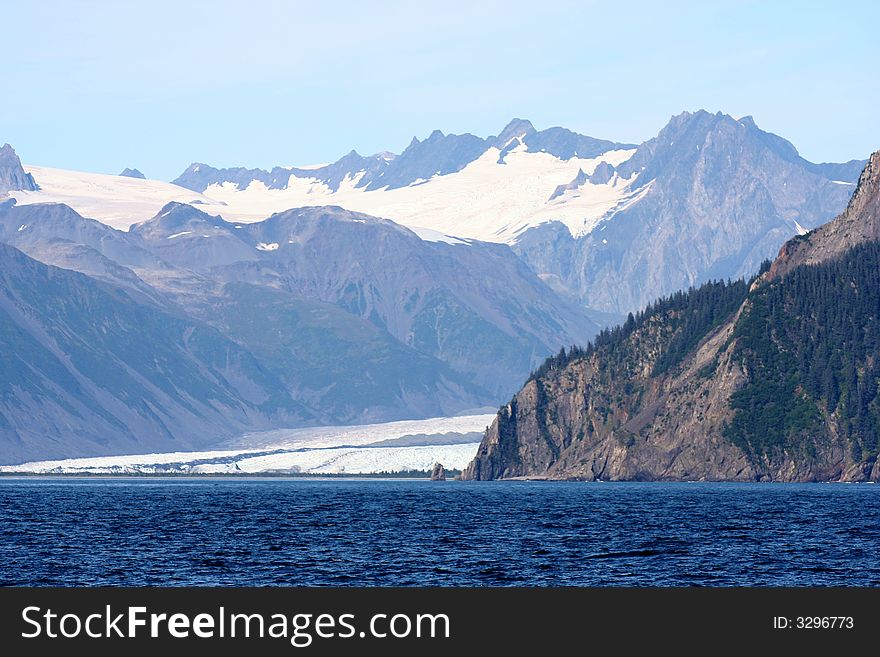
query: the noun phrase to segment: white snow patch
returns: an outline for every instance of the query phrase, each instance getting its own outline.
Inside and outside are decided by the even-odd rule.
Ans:
[[[62,203],[71,207],[80,214],[121,230],[128,230],[131,225],[153,218],[169,202],[191,203],[198,200],[200,209],[210,214],[221,214],[223,210],[229,210],[215,200],[203,195],[167,182],[93,173],[72,171],[24,164],[24,169],[39,181],[40,187],[38,191],[14,191],[9,193],[21,205],[44,203]]]
[[[618,213],[631,207],[640,200],[653,188],[654,179],[636,191],[631,193],[623,198],[620,202],[601,218],[602,228]],[[627,181],[630,186],[637,177],[637,174]],[[598,220],[591,228],[591,230],[600,224]]]
[[[794,225],[798,235],[804,235],[810,232],[806,229],[795,220],[793,220]]]
[[[431,229],[415,226],[411,226],[410,229],[424,241],[433,242],[440,242],[450,244],[468,244],[467,241],[448,235],[439,232]]]
[[[242,191],[230,184],[210,186],[204,193],[212,199],[227,203],[218,212],[228,220],[246,222],[291,208],[312,205],[338,205],[344,208],[386,218],[411,228],[427,228],[441,234],[493,242],[513,242],[523,230],[552,220],[562,221],[573,234],[581,235],[592,229],[600,219],[628,197],[632,180],[615,180],[606,185],[585,185],[576,196],[566,195],[548,203],[548,199],[558,186],[569,183],[582,168],[589,175],[602,160],[616,167],[631,157],[635,149],[609,151],[595,158],[572,158],[565,161],[547,153],[531,153],[519,146],[506,154],[504,166],[497,166],[500,149],[491,148],[457,173],[432,177],[402,188],[367,191],[356,186],[363,173],[347,177],[335,192],[316,179],[291,177],[287,189],[266,189],[265,185],[253,183]]]
[[[17,232],[21,232],[28,228],[28,225],[24,224],[22,224],[17,230]]]
[[[835,184],[842,185],[854,186],[856,184],[852,182],[851,182],[836,180],[832,180],[831,182]]]
[[[265,243],[261,242],[256,245],[256,250],[267,251],[273,251],[278,250],[280,244],[276,243]]]
[[[47,202],[66,203],[84,215],[121,229],[155,216],[168,201],[199,202],[199,209],[234,223],[253,223],[278,212],[297,207],[333,205],[389,219],[407,227],[424,228],[442,235],[512,244],[525,229],[553,220],[562,221],[575,236],[585,234],[632,197],[632,180],[614,179],[605,185],[587,184],[575,192],[547,201],[557,187],[571,182],[581,168],[588,175],[603,161],[616,166],[629,159],[636,149],[609,151],[597,157],[563,160],[545,152],[530,153],[520,144],[505,155],[505,166],[498,166],[499,148],[491,148],[457,173],[433,177],[419,184],[396,189],[367,190],[357,187],[365,172],[348,175],[335,192],[317,178],[290,176],[286,189],[270,189],[260,181],[252,181],[244,190],[229,182],[210,186],[202,195],[166,182],[25,166],[41,184],[40,192],[12,192],[20,204]]]
[[[167,237],[168,240],[177,238],[181,236],[192,234],[192,231],[181,231],[183,232],[176,233],[171,235]]]

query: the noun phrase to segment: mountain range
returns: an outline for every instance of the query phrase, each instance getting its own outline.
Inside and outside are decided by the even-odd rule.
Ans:
[[[700,111],[675,116],[657,137],[639,146],[592,138],[559,127],[537,131],[529,121],[514,119],[495,137],[434,133],[397,154],[348,155],[330,165],[222,170],[194,163],[173,183],[145,179],[135,168],[112,176],[23,165],[9,144],[0,151],[0,243],[4,243],[3,336],[10,353],[0,409],[0,452],[4,461],[201,448],[252,429],[427,417],[495,406],[515,391],[542,359],[564,346],[581,345],[649,300],[704,281],[750,274],[788,238],[820,225],[845,207],[863,163],[812,164],[783,139],[759,129],[753,121]]]
[[[560,294],[593,310],[622,317],[659,297],[716,278],[739,277],[754,272],[762,260],[773,255],[789,237],[814,229],[843,210],[865,160],[816,164],[803,159],[791,142],[760,129],[752,118],[700,111],[675,115],[657,136],[639,145],[592,138],[559,127],[537,131],[528,120],[514,119],[494,137],[434,133],[424,140],[414,139],[403,152],[362,156],[352,151],[332,164],[305,167],[243,168],[222,169],[194,162],[172,184],[30,167],[42,190],[13,192],[19,203],[62,201],[83,214],[122,229],[152,217],[169,201],[190,203],[230,221],[249,223],[297,206],[338,206],[391,220],[423,234],[435,234],[507,244],[542,278]]]
[[[446,415],[486,406],[514,389],[517,381],[558,345],[583,342],[598,329],[581,307],[557,296],[505,245],[466,241],[427,241],[395,223],[336,208],[300,208],[251,224],[232,224],[185,204],[169,203],[156,217],[125,232],[85,218],[63,204],[19,205],[10,200],[0,205],[0,237],[10,264],[2,288],[11,309],[4,319],[5,332],[26,335],[30,348],[19,351],[14,371],[27,371],[31,358],[43,363],[46,350],[56,356],[57,378],[38,366],[39,395],[25,405],[16,379],[7,380],[2,437],[4,458],[117,453],[117,449],[194,447],[253,428],[370,421]],[[125,392],[105,383],[97,365],[81,371],[80,361],[118,363],[122,371],[141,382],[148,376],[127,359],[155,352],[160,345],[186,353],[193,366],[181,370],[154,365],[166,377],[167,395],[143,403],[146,392]],[[124,439],[94,445],[82,439],[87,425],[103,435],[111,435],[106,426],[75,410],[94,385],[114,397],[114,403],[133,412],[161,416],[163,429],[121,418],[116,426]],[[120,335],[120,322],[110,319],[105,329],[132,347],[126,356],[111,350],[92,333],[96,304],[114,318],[155,316],[156,322],[131,327],[132,336]],[[185,391],[197,420],[178,414],[173,390]],[[191,333],[210,335],[196,355],[187,353]],[[202,375],[207,381],[201,395],[187,390]],[[241,415],[241,422],[221,420],[232,407]],[[44,280],[70,279],[62,289],[42,284]],[[63,302],[64,316],[53,315],[54,304]],[[60,408],[81,418],[82,426],[63,414]],[[31,420],[42,416],[53,430]],[[58,434],[50,445],[39,436]],[[216,418],[198,405],[216,409]],[[174,337],[163,330],[174,323]],[[216,392],[221,383],[228,398]],[[30,275],[11,276],[21,269]]]
[[[880,150],[872,156],[845,211],[827,225],[787,241],[776,258],[749,281],[714,282],[658,300],[613,330],[602,332],[588,347],[563,351],[543,364],[499,414],[486,433],[477,455],[463,474],[468,480],[525,477],[598,480],[871,481],[880,481],[880,242]]]

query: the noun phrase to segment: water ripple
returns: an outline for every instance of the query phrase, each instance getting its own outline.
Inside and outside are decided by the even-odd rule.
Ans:
[[[423,481],[239,479],[63,479],[1,478],[0,483],[0,585],[183,585],[590,586],[835,586],[880,585],[880,487],[863,485],[609,484],[523,482],[431,484]]]

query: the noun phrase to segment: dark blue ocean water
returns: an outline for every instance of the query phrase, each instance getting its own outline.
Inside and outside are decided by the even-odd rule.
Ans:
[[[769,585],[880,586],[880,485],[571,483],[511,482],[482,483],[370,480],[234,479],[68,479],[0,478],[0,585],[464,585],[691,586]]]

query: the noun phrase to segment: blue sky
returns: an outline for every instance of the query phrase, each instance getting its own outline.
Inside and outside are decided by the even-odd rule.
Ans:
[[[597,137],[637,143],[653,136],[674,113],[701,108],[754,117],[759,126],[788,138],[811,161],[839,161],[864,156],[880,147],[880,47],[875,30],[880,23],[880,2],[846,2],[575,2],[548,0],[537,2],[286,2],[261,0],[197,2],[17,2],[5,7],[0,52],[3,98],[0,104],[0,142],[9,141],[27,163],[112,173],[131,165],[152,177],[172,179],[194,160],[221,166],[269,166],[331,162],[353,148],[364,154],[405,148],[413,136],[426,137],[432,129],[495,135],[511,117],[529,118],[539,128],[560,125]]]

